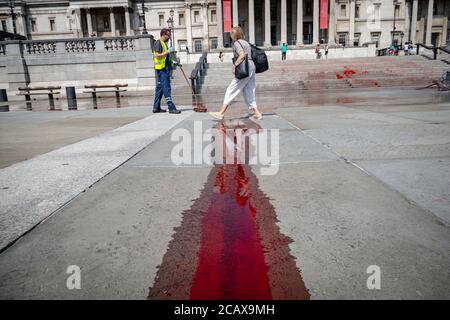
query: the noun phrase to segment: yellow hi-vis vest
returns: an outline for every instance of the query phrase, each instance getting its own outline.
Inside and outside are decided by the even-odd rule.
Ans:
[[[154,50],[154,66],[156,70],[161,70],[165,68],[165,65],[167,56],[162,57],[160,58],[156,58],[156,50]],[[163,50],[163,52],[167,52],[168,50],[166,43],[163,41],[159,40],[162,46]]]

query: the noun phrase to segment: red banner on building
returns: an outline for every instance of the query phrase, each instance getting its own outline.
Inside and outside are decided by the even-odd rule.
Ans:
[[[232,17],[231,4],[231,0],[223,0],[222,6],[223,10],[223,32],[231,32],[232,24]]]
[[[321,0],[320,3],[320,29],[328,29],[328,0]]]

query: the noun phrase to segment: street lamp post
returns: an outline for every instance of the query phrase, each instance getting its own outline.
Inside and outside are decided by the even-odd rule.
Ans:
[[[404,49],[403,46],[403,41],[404,33],[402,30],[400,33],[401,39],[400,48],[403,49]]]
[[[394,10],[394,17],[393,24],[392,41],[392,46],[394,46],[394,42],[396,30],[396,16],[397,8],[399,5],[399,4],[398,0],[393,0]]]
[[[16,21],[16,15],[14,11],[15,4],[15,0],[9,0],[9,3],[10,9],[13,25],[13,32],[15,36],[17,34]]]
[[[145,0],[141,0],[142,15],[143,25],[143,29],[142,34],[148,34],[146,27],[145,12],[146,11],[149,9],[145,8],[144,4]]]
[[[167,21],[169,27],[171,32],[171,42],[173,47],[175,48],[175,44],[174,27],[174,11],[172,8],[170,11],[170,16],[168,20]]]

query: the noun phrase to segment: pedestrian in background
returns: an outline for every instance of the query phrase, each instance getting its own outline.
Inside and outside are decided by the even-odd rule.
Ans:
[[[328,58],[328,54],[329,48],[328,44],[326,44],[325,49],[325,54],[326,60]]]
[[[287,59],[286,58],[287,47],[286,43],[283,43],[281,47],[282,57],[282,61]]]
[[[409,55],[413,55],[413,48],[414,50],[413,46],[412,41],[409,41],[408,45]]]
[[[224,52],[220,51],[219,55],[219,59],[223,64],[224,55],[223,57],[223,53]]]
[[[409,43],[407,42],[405,42],[403,49],[405,57],[407,55],[409,55]]]
[[[321,59],[321,55],[320,46],[318,43],[315,50],[316,58],[317,59]]]

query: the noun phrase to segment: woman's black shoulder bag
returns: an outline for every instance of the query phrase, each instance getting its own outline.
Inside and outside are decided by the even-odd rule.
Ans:
[[[245,58],[244,59],[240,64],[235,67],[235,76],[237,79],[241,79],[245,78],[249,76],[249,67],[248,56],[245,52],[242,45],[239,41],[237,41],[242,48],[245,54]],[[233,59],[233,63],[234,65],[236,61],[238,56],[237,53],[233,47],[234,55]]]

